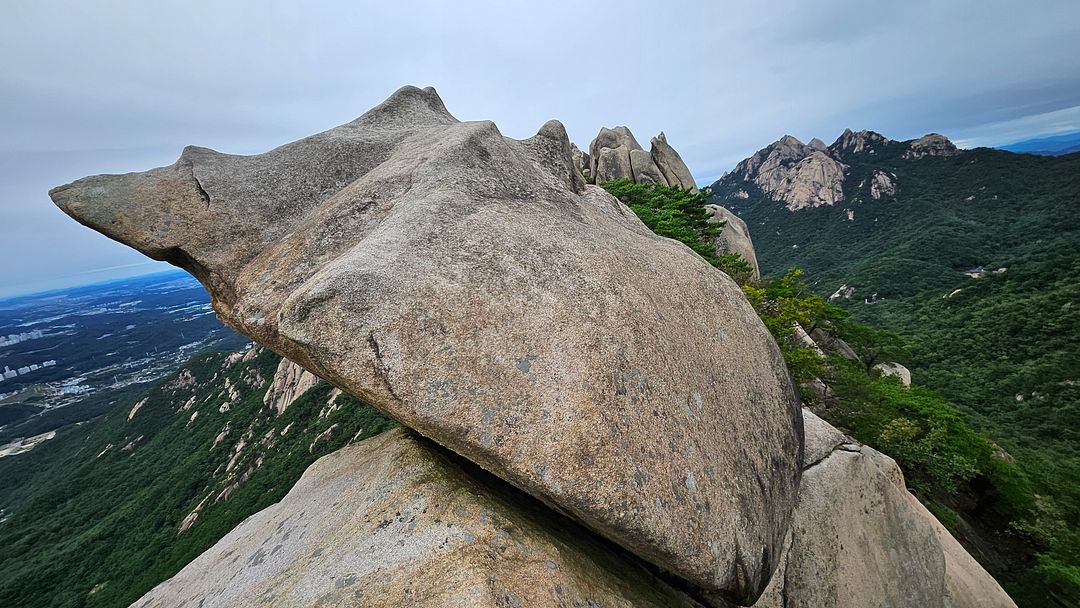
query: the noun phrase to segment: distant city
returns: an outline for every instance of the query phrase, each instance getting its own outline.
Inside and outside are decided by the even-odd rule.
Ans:
[[[5,365],[3,373],[0,376],[0,382],[33,372],[43,368],[51,367],[56,365],[56,360],[48,360],[38,364],[31,364],[27,366],[20,367],[15,370],[10,369],[10,367]]]

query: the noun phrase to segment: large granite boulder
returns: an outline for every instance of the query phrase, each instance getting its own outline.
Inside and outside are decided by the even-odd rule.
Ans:
[[[709,215],[708,223],[724,223],[721,234],[713,238],[712,242],[718,253],[736,253],[753,268],[752,278],[756,280],[760,278],[760,271],[750,233],[745,221],[726,208],[713,204],[708,204],[705,208]]]
[[[617,179],[627,179],[635,181],[635,173],[630,154],[634,151],[645,152],[626,126],[617,126],[612,129],[603,127],[590,144],[588,156],[590,157],[592,182],[598,184]]]
[[[89,177],[51,191],[54,202],[78,221],[195,275],[210,292],[214,309],[231,327],[269,347],[695,587],[750,604],[771,578],[783,544],[801,475],[802,425],[797,398],[778,348],[735,283],[679,242],[655,236],[618,200],[581,179],[562,125],[550,121],[534,138],[519,141],[503,137],[492,122],[458,122],[432,90],[407,87],[353,122],[256,156],[235,156],[189,146],[175,164],[141,173]]]
[[[623,147],[612,148],[604,147],[597,151],[594,164],[595,170],[592,174],[597,184],[619,179],[633,179],[633,170],[628,149]]]
[[[474,466],[399,428],[330,454],[313,464],[283,500],[250,517],[170,579],[158,585],[134,604],[134,608],[200,607],[204,608],[353,606],[360,607],[541,607],[583,606],[689,608],[698,604],[661,581],[635,559],[606,544],[563,517]]]
[[[695,182],[689,170],[679,154],[668,144],[665,133],[661,132],[651,140],[651,147],[650,154],[661,172],[670,186],[690,190],[696,193],[698,190]]]
[[[755,608],[816,608],[822,606],[841,608],[1016,608],[1010,598],[905,487],[903,476],[894,461],[869,447],[857,444],[808,410],[803,410],[805,431],[804,470],[798,504],[780,566]]]

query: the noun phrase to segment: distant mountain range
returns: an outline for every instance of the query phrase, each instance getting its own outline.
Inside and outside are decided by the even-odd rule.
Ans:
[[[711,202],[735,212],[748,226],[763,277],[781,277],[791,266],[800,268],[819,294],[846,308],[855,320],[901,333],[910,344],[913,382],[934,388],[964,412],[966,421],[993,438],[1022,467],[1041,503],[1029,522],[996,531],[986,528],[997,498],[976,482],[943,501],[962,516],[956,532],[1024,607],[1076,605],[1080,587],[1074,580],[1050,572],[1080,572],[1072,555],[1080,555],[1080,534],[1064,530],[1080,530],[1080,262],[1080,155],[1033,155],[1047,146],[1023,142],[1027,155],[987,148],[960,150],[939,134],[901,143],[871,131],[847,131],[829,146],[817,139],[805,144],[788,135],[760,150],[711,186]],[[1030,531],[1046,525],[1061,527],[1052,535]],[[1066,135],[1050,142],[1064,151]]]
[[[1012,152],[1045,156],[1056,156],[1080,152],[1080,131],[1061,135],[1023,140],[998,147],[998,149]]]

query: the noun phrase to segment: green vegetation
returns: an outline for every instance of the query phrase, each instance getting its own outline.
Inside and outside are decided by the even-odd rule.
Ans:
[[[711,242],[711,238],[720,235],[724,223],[708,223],[709,214],[704,208],[708,201],[704,194],[658,184],[639,184],[627,179],[617,179],[600,185],[623,202],[656,234],[682,242],[712,264],[723,270],[736,279],[748,280],[752,273],[753,268],[736,253],[720,254]]]
[[[393,425],[375,410],[343,394],[330,401],[331,386],[319,382],[278,415],[263,405],[263,396],[280,358],[263,350],[249,361],[229,361],[225,352],[196,356],[178,373],[146,393],[144,402],[129,420],[135,397],[98,419],[63,431],[57,438],[24,455],[0,460],[0,606],[69,607],[125,607],[159,582],[164,581],[250,515],[281,499],[313,460],[347,444],[377,434]],[[181,532],[182,522],[193,512],[199,513],[192,526]],[[238,393],[234,400],[227,391],[230,384]]]
[[[842,204],[790,212],[745,183],[714,185],[716,201],[736,211],[750,225],[763,274],[776,278],[795,265],[806,270],[812,292],[827,297],[843,285],[854,289],[853,297],[833,300],[845,308],[850,320],[891,333],[892,352],[880,355],[905,362],[915,382],[935,390],[955,414],[932,423],[915,415],[935,410],[923,389],[908,391],[910,404],[890,420],[864,408],[892,401],[898,388],[850,386],[857,372],[834,364],[831,388],[842,405],[830,420],[900,460],[919,494],[1022,606],[1080,605],[1080,271],[1080,155],[1046,158],[981,149],[946,158],[903,159],[901,145],[893,144],[875,154],[852,155],[844,159],[851,167]],[[896,175],[897,195],[874,200],[862,185],[878,169]],[[863,341],[855,324],[836,329],[858,352]],[[980,266],[987,269],[980,279],[969,278],[963,272]],[[916,421],[923,434],[915,434],[904,419]],[[749,192],[746,200],[731,196],[737,188]],[[963,425],[979,432],[973,436],[957,430]],[[941,450],[941,441],[965,450]],[[930,477],[911,475],[912,465]],[[908,353],[895,351],[904,342]]]

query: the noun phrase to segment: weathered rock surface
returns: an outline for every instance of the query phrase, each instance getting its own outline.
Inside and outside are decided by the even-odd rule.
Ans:
[[[792,211],[824,205],[833,205],[864,192],[872,199],[877,200],[894,195],[897,189],[896,176],[887,164],[882,164],[880,169],[874,167],[876,154],[895,161],[895,153],[902,150],[901,159],[916,160],[932,156],[949,156],[961,153],[946,137],[931,133],[919,139],[901,143],[893,141],[878,133],[866,130],[856,132],[847,129],[827,148],[817,137],[806,145],[788,134],[741,162],[712,185],[713,192],[723,193],[715,199],[721,203],[743,197],[740,182],[752,183],[772,199],[783,203]],[[872,172],[861,178],[856,188],[854,183],[848,184],[848,193],[843,189],[853,166],[861,165],[864,170],[869,163]],[[854,219],[854,211],[849,209],[848,220]]]
[[[626,126],[617,126],[612,129],[602,127],[598,134],[590,144],[589,153],[593,183],[597,184],[616,179],[627,179],[634,180],[634,174],[630,161],[630,151],[643,149]]]
[[[779,571],[755,606],[759,608],[837,607],[942,608],[1015,607],[1007,595],[904,486],[903,475],[893,460],[867,447],[855,443],[804,408],[805,465],[796,512]]]
[[[831,156],[823,146],[808,146],[789,134],[778,141],[740,162],[726,179],[739,179],[751,182],[774,199],[783,202],[789,210],[796,211],[804,208],[835,204],[844,200],[843,183],[845,176],[846,166]]]
[[[902,156],[906,159],[918,159],[930,156],[951,156],[959,153],[958,149],[949,139],[942,135],[935,133],[931,133],[913,141],[908,144],[909,148]]]
[[[230,325],[623,546],[693,584],[749,604],[767,583],[779,556],[798,486],[802,448],[800,408],[779,350],[735,283],[680,243],[655,236],[624,206],[599,188],[583,184],[562,125],[551,121],[529,140],[505,139],[491,122],[457,122],[433,90],[408,87],[351,123],[256,156],[235,156],[189,146],[175,164],[141,173],[90,177],[51,191],[54,202],[80,222],[192,273],[209,289],[215,311]]]
[[[863,153],[872,154],[878,153],[882,146],[891,141],[879,133],[867,130],[861,130],[855,133],[850,129],[846,129],[829,148],[834,155],[841,158],[849,154],[859,154]]]
[[[651,183],[698,191],[692,175],[679,154],[669,145],[663,132],[651,140],[651,150],[646,152],[626,126],[618,126],[612,129],[602,128],[589,147],[589,152],[591,175],[590,183],[600,184],[615,179],[629,179],[637,183]]]
[[[760,271],[754,248],[747,225],[742,219],[727,209],[718,205],[708,204],[705,208],[710,215],[708,222],[713,223],[725,222],[720,235],[714,238],[712,243],[719,253],[736,253],[753,267],[753,279],[758,280],[760,276]]]
[[[871,180],[869,187],[871,198],[877,200],[885,196],[891,196],[895,194],[896,188],[894,180],[895,175],[891,175],[881,171],[876,171]]]
[[[637,183],[648,183],[664,185],[668,185],[668,181],[661,172],[654,161],[651,155],[643,150],[634,149],[630,151],[630,161],[633,173],[633,180]]]
[[[633,180],[633,170],[628,149],[624,147],[612,148],[603,147],[599,149],[596,156],[594,176],[597,183],[602,183],[618,179],[628,179]]]
[[[288,359],[283,358],[277,368],[270,385],[264,395],[264,405],[279,415],[285,411],[298,397],[318,383],[319,378],[307,370]]]
[[[297,608],[324,606],[388,607],[554,607],[571,606],[654,607],[697,606],[695,602],[656,578],[638,562],[497,479],[399,428],[330,454],[313,464],[283,500],[252,516],[175,575],[134,603],[137,608],[287,606]]]
[[[651,147],[650,154],[670,186],[690,190],[696,193],[698,190],[693,176],[677,151],[668,144],[665,133],[661,132],[651,140]]]

